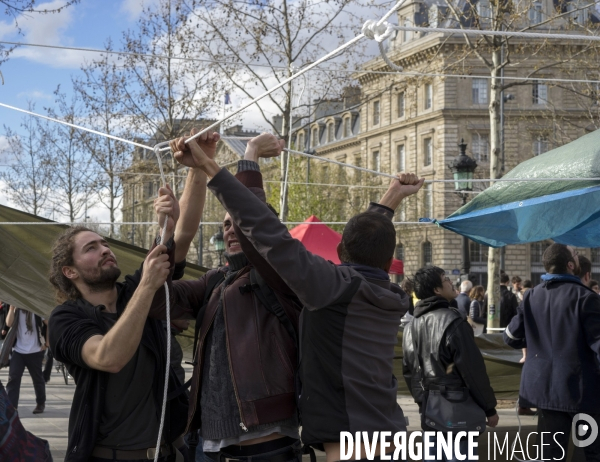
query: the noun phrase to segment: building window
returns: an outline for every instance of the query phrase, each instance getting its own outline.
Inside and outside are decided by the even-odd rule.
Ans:
[[[426,109],[430,109],[432,108],[433,96],[433,88],[432,84],[425,84],[424,91],[425,89],[425,95],[424,108]]]
[[[532,101],[534,105],[546,105],[548,101],[548,89],[547,85],[538,83],[539,82],[535,81],[532,86]]]
[[[535,138],[533,142],[533,156],[537,156],[546,152],[549,150],[549,145],[548,140],[546,136],[542,136],[540,135]]]
[[[351,135],[350,123],[351,121],[350,117],[348,117],[344,119],[343,126],[343,137],[346,138],[350,137]]]
[[[542,16],[542,2],[538,1],[534,1],[532,4],[531,8],[529,10],[529,19],[532,24],[537,24],[541,23],[543,19]]]
[[[489,134],[484,134],[474,133],[472,137],[472,141],[471,145],[473,157],[480,162],[488,162],[489,160],[490,147],[489,140]]]
[[[155,188],[155,186],[153,182],[149,182],[145,184],[145,185],[143,198],[146,199],[152,197],[154,197],[155,193],[154,194]]]
[[[398,172],[402,172],[406,170],[405,148],[404,144],[397,146],[397,170]]]
[[[440,11],[438,6],[434,4],[429,8],[428,15],[429,27],[433,28],[437,28],[439,23]]]
[[[473,104],[488,104],[488,83],[487,79],[474,78],[472,81],[472,94]]]
[[[374,151],[373,154],[373,170],[380,172],[381,170],[381,166],[380,151]]]
[[[425,138],[424,141],[423,145],[424,153],[424,166],[428,166],[432,165],[433,153],[433,151],[432,138]]]
[[[402,243],[398,243],[396,247],[395,256],[396,259],[402,261],[404,260],[404,247]]]
[[[408,42],[411,38],[411,32],[406,30],[403,30],[402,35],[403,39],[401,40],[404,42]],[[411,23],[409,19],[410,18],[405,18],[404,21],[404,26],[407,27],[411,27]]]
[[[433,218],[433,183],[428,183],[423,187],[424,195],[424,206],[423,210],[424,218]]]
[[[534,286],[541,282],[541,276],[546,273],[543,263],[543,259],[542,257],[544,252],[550,245],[549,243],[545,242],[530,243],[530,253],[531,275],[531,280]]]
[[[432,245],[431,242],[427,241],[422,244],[422,266],[429,266],[433,265]]]
[[[318,127],[316,127],[312,129],[312,136],[311,147],[315,147],[318,146],[319,142],[319,131]]]
[[[334,141],[335,140],[334,133],[334,125],[333,123],[329,123],[327,127],[327,142],[330,143]]]
[[[401,118],[405,116],[405,94],[404,92],[400,92],[397,96],[397,118]]]
[[[373,125],[378,125],[380,122],[380,102],[376,100],[373,104]]]
[[[573,0],[567,4],[567,11],[573,11],[570,15],[573,21],[574,22],[582,25],[588,22],[589,18],[589,8],[585,8],[585,6],[591,4],[585,0]]]
[[[592,248],[590,254],[590,259],[592,263],[592,279],[599,281],[600,279],[600,248]]]
[[[477,13],[479,17],[480,22],[489,22],[492,18],[492,9],[489,0],[479,0],[476,7]]]
[[[481,285],[486,287],[488,278],[487,264],[489,247],[480,244],[472,241],[469,242],[470,250],[470,254],[471,266],[469,276],[474,285]]]
[[[399,219],[398,221],[402,222],[406,221],[406,201],[402,201],[404,202],[401,202],[396,211]]]
[[[305,146],[304,139],[304,133],[302,132],[298,134],[297,141],[298,139],[297,145],[298,143],[297,149],[300,150],[304,150]]]

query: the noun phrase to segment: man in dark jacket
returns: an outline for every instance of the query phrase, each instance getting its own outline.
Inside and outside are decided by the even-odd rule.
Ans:
[[[173,282],[171,292],[172,317],[189,316],[195,318],[198,338],[190,398],[188,431],[200,428],[203,441],[203,450],[206,458],[218,461],[224,458],[243,460],[257,458],[264,461],[299,460],[300,456],[299,425],[294,381],[298,355],[296,341],[301,307],[284,281],[251,251],[242,251],[243,236],[235,230],[231,217],[227,213],[223,222],[226,266],[212,270],[198,280]],[[206,194],[206,174],[193,163],[187,163],[199,181],[187,182],[180,202],[181,214],[175,237],[177,248],[186,251],[192,241],[184,236],[195,236],[203,210],[197,206],[197,197]],[[263,202],[265,198],[258,161],[260,157],[270,157],[281,153],[283,141],[270,134],[262,134],[248,142],[244,159],[238,163],[238,180],[247,185]],[[284,320],[278,317],[271,303],[265,305],[263,288],[273,296],[283,311]],[[157,298],[151,316],[162,316],[165,307],[164,300]],[[267,287],[258,287],[255,276],[263,279]]]
[[[396,401],[397,383],[393,375],[392,364],[399,322],[408,307],[407,295],[398,287],[390,282],[387,272],[391,265],[396,244],[395,230],[391,220],[395,209],[405,197],[417,192],[424,182],[409,174],[404,174],[392,183],[379,204],[371,204],[368,211],[351,218],[344,231],[338,251],[342,265],[337,266],[311,253],[297,240],[292,238],[287,229],[260,199],[190,142],[189,149],[181,142],[175,156],[180,161],[190,157],[212,178],[208,185],[231,215],[236,235],[245,237],[248,242],[240,241],[244,252],[260,271],[277,273],[302,302],[301,360],[299,373],[302,383],[300,406],[302,417],[302,440],[304,444],[325,449],[329,461],[340,460],[340,431],[365,431],[371,439],[374,432],[387,431],[394,433],[406,430],[405,418]],[[375,454],[381,454],[379,444]],[[365,454],[363,444],[361,454]]]
[[[163,283],[174,268],[174,245],[171,238],[179,213],[176,199],[172,193],[155,203],[161,225],[168,213],[166,245],[155,245],[146,258],[141,268],[122,282],[116,282],[121,273],[115,256],[106,241],[96,233],[84,227],[68,228],[54,243],[50,278],[61,304],[54,309],[49,320],[50,345],[55,357],[66,365],[76,384],[69,422],[66,462],[145,459],[154,452],[158,438],[165,372],[167,365],[165,334],[161,323],[147,317],[154,295],[164,298]],[[165,462],[170,455],[177,454],[179,460],[183,441],[179,436],[184,432],[168,421],[165,426],[158,460]],[[166,415],[177,415],[176,409],[169,403]]]
[[[462,317],[466,320],[470,313],[471,300],[469,295],[471,290],[473,286],[472,282],[468,280],[463,280],[460,285],[460,293],[456,297],[456,303],[458,310]]]
[[[510,321],[516,314],[519,303],[514,293],[509,289],[510,279],[506,273],[502,273],[500,277],[500,327],[506,327]]]
[[[546,447],[541,457],[547,460],[565,460],[569,436],[572,426],[579,430],[578,423],[587,424],[589,431],[595,426],[590,422],[573,422],[576,415],[581,413],[594,422],[597,430],[600,423],[600,394],[597,387],[600,382],[600,298],[576,277],[578,270],[578,255],[573,248],[560,244],[551,244],[543,254],[543,264],[547,273],[542,276],[542,283],[526,292],[517,314],[512,320],[504,332],[504,341],[513,348],[527,348],[527,358],[524,364],[521,378],[520,395],[539,409],[538,432],[551,432],[555,437],[548,440],[550,447]],[[596,438],[595,442],[584,448],[587,461],[600,461],[600,439]],[[579,434],[579,440],[591,433],[584,435]],[[578,437],[574,432],[574,439]]]
[[[456,296],[451,282],[442,269],[434,266],[430,266],[419,270],[414,276],[415,292],[420,300],[415,307],[415,316],[411,323],[405,328],[403,336],[403,373],[408,386],[423,415],[425,409],[429,390],[444,386],[449,390],[460,390],[467,388],[474,401],[485,413],[490,427],[495,427],[499,419],[495,409],[497,403],[487,375],[482,355],[474,341],[473,330],[456,309],[450,308],[450,303]],[[467,439],[461,439],[461,454],[467,454]],[[426,425],[422,417],[422,429],[429,431],[440,431]]]

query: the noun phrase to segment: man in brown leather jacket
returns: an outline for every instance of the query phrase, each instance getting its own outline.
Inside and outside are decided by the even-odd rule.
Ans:
[[[241,460],[257,457],[274,462],[298,461],[300,449],[295,391],[295,374],[298,356],[296,342],[279,318],[262,301],[256,285],[251,282],[252,268],[240,245],[241,236],[236,236],[231,218],[226,213],[223,223],[226,266],[212,270],[196,281],[173,281],[171,291],[172,318],[193,317],[199,327],[199,331],[190,396],[188,431],[200,428],[203,440],[203,450],[207,457],[216,461],[226,458]],[[175,235],[176,249],[180,252],[186,252],[200,222],[204,197],[206,193],[206,175],[191,162],[187,181],[180,203],[181,215]],[[248,142],[244,160],[239,161],[237,178],[264,201],[265,197],[258,162],[259,157],[279,156],[284,143],[272,135],[262,134]],[[288,287],[274,271],[269,272],[261,271],[260,277],[265,281],[296,331],[301,307]],[[151,316],[161,316],[165,304],[157,304],[151,311]],[[156,298],[157,303],[162,303],[161,297]],[[173,152],[179,150],[173,145]]]

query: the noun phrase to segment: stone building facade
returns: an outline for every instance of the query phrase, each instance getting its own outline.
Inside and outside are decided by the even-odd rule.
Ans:
[[[438,33],[399,32],[388,46],[388,58],[405,69],[402,73],[393,72],[380,57],[364,64],[363,69],[376,72],[355,74],[361,89],[360,105],[334,108],[294,132],[296,146],[305,150],[314,150],[318,155],[387,173],[408,171],[431,180],[453,179],[447,164],[460,153],[458,146],[462,138],[468,145],[467,153],[477,160],[476,178],[489,178],[490,138],[489,110],[490,80],[483,77],[490,74],[474,54],[467,55],[464,38]],[[588,115],[594,101],[582,101],[575,93],[549,81],[528,80],[527,84],[516,85],[505,92],[504,125],[504,169],[507,173],[518,163],[575,139],[596,127]],[[461,266],[461,236],[430,224],[398,224],[397,257],[404,261],[406,274],[410,275],[420,267],[431,264],[444,268],[446,272],[456,274]],[[453,183],[434,183],[425,185],[419,196],[408,201],[396,215],[395,222],[415,222],[421,217],[443,219],[461,206],[461,199],[453,190]],[[548,243],[526,244],[505,248],[505,270],[509,275],[537,281],[544,272],[540,257]],[[558,43],[506,70],[505,77],[524,77],[557,57],[574,56],[572,44]],[[398,12],[398,24],[423,25],[441,13],[434,3],[412,1],[404,4]],[[470,242],[471,278],[477,283],[487,285],[487,248]],[[540,79],[582,76],[581,61],[574,61],[552,66],[535,75]],[[354,183],[364,183],[369,176],[369,185],[387,185],[389,180],[350,170]],[[518,61],[532,51],[528,44],[516,41],[510,45],[510,51]],[[600,276],[600,256],[595,249],[580,249],[580,253],[592,258],[595,274]],[[541,8],[544,16],[554,14],[550,2],[534,2],[532,8]],[[596,24],[598,19],[591,12],[580,21]],[[440,20],[441,27],[457,27],[450,21]],[[450,77],[441,74],[475,75],[480,77]],[[538,12],[525,20],[537,21]],[[481,190],[489,185],[480,183],[474,187]]]

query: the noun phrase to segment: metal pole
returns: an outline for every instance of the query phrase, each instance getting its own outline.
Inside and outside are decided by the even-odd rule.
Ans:
[[[468,237],[463,235],[462,238],[462,246],[461,250],[462,256],[462,267],[461,272],[465,280],[469,280],[470,262],[470,256],[469,241]],[[467,200],[466,194],[462,194],[463,202],[463,206],[466,204]]]
[[[500,134],[501,156],[501,175],[503,176],[505,172],[505,127],[504,106],[505,102],[504,97],[504,67],[502,67],[500,73],[501,92],[500,95]],[[500,269],[505,271],[505,254],[506,248],[501,246],[499,258]],[[501,48],[501,63],[503,63],[504,57],[504,51],[505,41],[503,41]]]
[[[132,223],[136,222],[135,221],[135,207],[136,203],[135,196],[135,186],[133,186],[133,192],[132,213]],[[131,244],[135,246],[135,224],[132,225],[131,234]]]
[[[199,225],[198,238],[198,253],[197,251],[198,259],[198,265],[202,267],[203,259],[203,225],[202,220]]]

